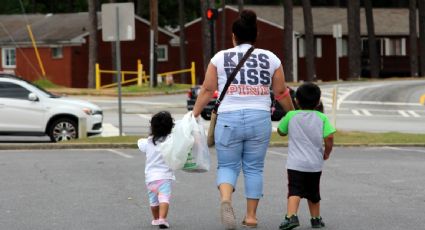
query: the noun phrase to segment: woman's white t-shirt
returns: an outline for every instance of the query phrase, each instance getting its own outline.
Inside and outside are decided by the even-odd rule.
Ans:
[[[235,79],[230,85],[223,100],[220,105],[217,113],[245,109],[253,109],[270,111],[271,102],[270,97],[270,88],[272,81],[272,77],[281,64],[280,59],[270,51],[256,48],[249,57],[235,77]],[[219,52],[211,59],[211,63],[217,68],[218,82],[218,86],[219,96],[225,85],[227,80],[227,79],[235,68],[246,52],[251,46],[250,44],[242,44],[235,47],[225,50]]]
[[[147,139],[143,138],[138,140],[138,147],[142,152],[146,153],[145,174],[145,182],[147,183],[158,180],[165,179],[169,179],[176,180],[173,172],[167,165],[163,159],[162,155],[159,148],[158,141],[156,146],[153,144],[152,135]]]

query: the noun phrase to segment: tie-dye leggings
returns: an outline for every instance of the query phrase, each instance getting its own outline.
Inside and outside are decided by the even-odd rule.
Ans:
[[[161,179],[163,180],[158,180],[147,183],[148,194],[149,198],[150,206],[159,206],[159,203],[168,203],[170,202],[171,194],[171,186],[172,180],[168,179]]]

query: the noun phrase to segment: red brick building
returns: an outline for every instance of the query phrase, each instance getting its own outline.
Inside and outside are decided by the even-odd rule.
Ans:
[[[409,62],[409,24],[408,9],[393,8],[391,9],[374,9],[375,31],[378,42],[378,51],[380,58],[381,77],[394,76],[408,76],[410,71]],[[339,59],[340,79],[345,80],[348,76],[348,45],[347,10],[343,8],[312,8],[314,28],[316,55],[315,61],[316,67],[316,76],[318,80],[328,81],[336,80],[336,44],[332,28],[334,24],[342,24],[342,53]],[[258,39],[255,46],[259,48],[267,49],[273,52],[283,61],[285,57],[283,50],[283,35],[284,31],[283,24],[283,6],[250,6],[246,5],[245,8],[254,10],[257,14],[258,20]],[[294,77],[297,81],[306,80],[306,73],[303,14],[301,7],[294,7],[293,12],[294,34]],[[186,32],[189,59],[195,61],[198,67],[203,67],[202,52],[201,19],[197,19],[186,24],[184,28]],[[232,22],[239,16],[236,8],[227,5],[225,9],[226,19],[225,28],[221,28],[222,12],[220,8],[218,18],[215,23],[216,47],[221,48],[221,32],[225,31],[226,39],[225,48],[231,47],[231,30]],[[362,8],[361,15],[362,57],[362,76],[369,76],[369,67],[367,37],[367,30],[364,11]],[[197,68],[198,83],[202,83],[204,73],[201,68]],[[178,35],[178,30],[173,32]]]
[[[46,74],[47,78],[54,83],[63,86],[78,88],[85,88],[88,84],[87,78],[88,72],[88,12],[67,14],[33,15],[28,16]],[[21,15],[0,15],[0,21],[3,25],[0,29],[0,47],[1,51],[0,62],[0,72],[13,73],[31,81],[36,80],[42,75],[26,26],[25,18]],[[122,70],[137,70],[137,59],[141,59],[145,71],[149,72],[149,22],[136,16],[135,20],[136,40],[121,42]],[[160,50],[158,62],[158,72],[162,72],[179,69],[178,59],[179,51],[177,36],[161,28],[158,33],[158,46]],[[101,69],[112,69],[111,43],[102,41],[101,21],[99,14],[98,39],[98,59]],[[112,75],[109,80],[102,78],[102,83],[112,82]]]

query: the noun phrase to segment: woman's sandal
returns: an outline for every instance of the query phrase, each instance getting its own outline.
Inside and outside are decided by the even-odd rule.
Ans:
[[[242,226],[248,228],[257,228],[258,224],[259,223],[247,223],[244,217],[244,220],[242,222]]]

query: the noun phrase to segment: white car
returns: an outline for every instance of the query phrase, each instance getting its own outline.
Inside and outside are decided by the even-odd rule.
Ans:
[[[52,94],[25,80],[16,76],[7,74],[0,74],[0,135],[10,135],[39,136],[48,135],[53,142],[64,141],[77,138],[79,137],[79,125],[82,131],[85,125],[86,136],[100,134],[102,131],[103,112],[98,105],[82,100],[78,100],[62,97]]]

